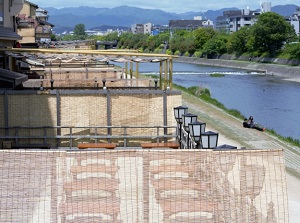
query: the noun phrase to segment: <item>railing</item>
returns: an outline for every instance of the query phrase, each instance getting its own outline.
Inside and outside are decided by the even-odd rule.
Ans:
[[[76,147],[78,140],[84,140],[90,142],[97,142],[103,140],[110,142],[113,141],[124,141],[118,145],[120,146],[122,143],[124,148],[125,147],[132,143],[133,139],[141,141],[153,141],[158,142],[163,141],[167,141],[171,139],[176,139],[176,126],[82,126],[78,127],[70,126],[42,126],[38,127],[18,126],[12,127],[0,127],[1,134],[0,135],[0,141],[11,141],[15,145],[24,144],[24,140],[28,144],[32,144],[31,141],[37,142],[45,144],[50,142],[52,143],[55,141],[56,146],[52,145],[51,147],[59,147],[64,141],[64,147],[70,147],[68,148]],[[135,134],[130,132],[135,130]],[[88,132],[88,134],[83,134],[83,132]],[[169,131],[170,128],[173,131]]]
[[[195,149],[197,148],[197,144],[190,135],[183,127],[181,130],[181,148],[186,149]]]

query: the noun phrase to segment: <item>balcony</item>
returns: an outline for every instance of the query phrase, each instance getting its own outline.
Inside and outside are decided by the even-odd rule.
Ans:
[[[27,17],[26,16],[26,15],[21,14],[23,15],[19,15],[16,17],[16,21],[17,27],[18,29],[23,28],[33,28],[35,24],[35,20],[33,18]]]
[[[23,28],[33,28],[34,26],[34,22],[32,22],[25,20],[21,20],[17,22],[17,27],[18,29]]]

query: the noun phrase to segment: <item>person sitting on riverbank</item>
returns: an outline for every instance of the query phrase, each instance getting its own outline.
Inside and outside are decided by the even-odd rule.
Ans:
[[[249,119],[247,119],[245,118],[243,123],[243,127],[248,128],[252,128],[256,129],[260,131],[265,131],[265,128],[261,126],[255,122],[254,123],[253,116],[250,116]]]

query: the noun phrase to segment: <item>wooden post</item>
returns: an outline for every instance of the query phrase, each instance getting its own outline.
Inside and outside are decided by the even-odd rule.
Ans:
[[[173,70],[172,57],[170,57],[169,60],[169,84],[171,91],[172,89],[172,85],[173,79],[172,81],[173,77],[172,70]]]
[[[140,63],[136,62],[136,77],[138,80],[139,76],[139,64]]]
[[[125,79],[127,79],[128,69],[128,62],[125,62]]]
[[[133,77],[133,63],[134,62],[130,61],[130,79],[134,78]]]
[[[166,90],[168,82],[168,78],[169,80],[168,75],[168,63],[167,62],[169,61],[165,60],[164,65],[165,63],[165,68],[164,66],[165,70],[164,74],[165,72],[164,76],[165,74],[164,79],[164,88],[162,89]]]
[[[162,72],[163,68],[162,69],[163,65],[162,61],[160,61],[160,71],[159,86],[160,90],[164,89],[163,88],[163,76]]]

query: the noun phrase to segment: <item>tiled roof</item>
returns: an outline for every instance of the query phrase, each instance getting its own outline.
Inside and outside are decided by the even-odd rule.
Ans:
[[[31,5],[37,8],[38,8],[38,5],[35,4],[29,1],[25,1],[25,2],[30,4]]]
[[[10,28],[5,27],[1,26],[0,27],[0,39],[9,40],[20,40],[23,38],[15,32]]]
[[[16,86],[20,85],[21,84],[25,81],[28,80],[28,76],[24,74],[19,73],[4,69],[0,68],[0,82],[2,81],[12,83]]]
[[[188,27],[201,27],[202,25],[202,20],[170,20],[169,25],[170,28],[181,27],[185,28]]]
[[[45,21],[38,19],[37,20],[40,25],[45,25],[49,26],[54,27],[54,25],[46,21]]]

